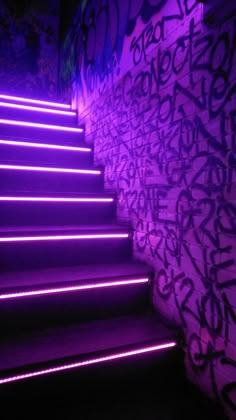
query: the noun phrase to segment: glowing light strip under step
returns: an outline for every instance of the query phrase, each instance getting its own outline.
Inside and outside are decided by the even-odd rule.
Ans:
[[[39,376],[51,374],[80,368],[91,365],[107,362],[124,358],[153,352],[157,351],[166,350],[177,346],[177,341],[171,341],[165,343],[149,346],[138,348],[134,350],[120,352],[111,354],[106,356],[89,359],[68,364],[64,364],[60,366],[57,366],[45,369],[37,370],[29,372],[22,374],[9,376],[5,378],[0,378],[0,384],[4,384],[17,381],[31,378]]]
[[[91,203],[109,203],[114,201],[114,199],[112,198],[89,198],[83,197],[79,198],[67,197],[19,197],[9,196],[3,197],[5,196],[0,196],[0,201],[4,201],[11,202],[11,201],[15,202],[61,202],[78,203],[82,202]]]
[[[36,123],[24,121],[12,120],[4,119],[0,119],[0,124],[4,124],[11,125],[27,127],[36,128],[46,129],[62,131],[71,132],[83,133],[83,129],[81,128],[72,127],[53,125],[38,123]]]
[[[12,237],[0,237],[0,243],[9,242],[23,242],[40,241],[61,240],[69,240],[90,239],[109,239],[128,238],[130,234],[126,233],[121,233],[119,234],[91,234],[69,235],[56,235],[38,236],[34,236]]]
[[[58,103],[40,100],[36,100],[22,97],[12,96],[1,94],[0,95],[0,99],[10,100],[15,101],[29,103],[42,105],[59,107],[60,108],[69,109],[71,108],[70,105],[61,103]]]
[[[26,166],[18,165],[8,165],[0,164],[0,169],[13,170],[23,170],[30,171],[49,172],[65,173],[84,174],[97,175],[101,174],[101,171],[99,170],[76,169],[64,168],[43,167]]]
[[[80,152],[91,152],[91,149],[89,148],[77,147],[61,145],[48,144],[40,143],[36,143],[20,141],[6,140],[0,140],[0,144],[12,146],[30,147],[39,148],[54,149],[67,151]]]
[[[32,106],[28,105],[24,105],[14,104],[10,103],[0,102],[0,107],[4,107],[16,109],[33,111],[40,112],[55,114],[59,115],[72,116],[76,116],[76,112],[72,111],[68,111],[52,109],[45,108]]]
[[[94,289],[110,287],[119,286],[131,285],[147,283],[149,282],[149,278],[143,278],[139,279],[135,279],[115,281],[109,281],[101,283],[97,283],[81,285],[65,287],[61,287],[48,289],[44,289],[31,291],[3,294],[0,295],[0,300],[6,300],[18,298],[31,297],[52,294],[64,293],[77,291]]]

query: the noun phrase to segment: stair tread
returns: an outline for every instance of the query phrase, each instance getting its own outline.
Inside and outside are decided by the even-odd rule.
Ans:
[[[111,278],[115,278],[131,276],[141,276],[150,274],[151,268],[144,263],[133,261],[127,263],[101,264],[75,266],[54,268],[33,270],[28,270],[2,273],[0,277],[0,289],[10,289],[19,287],[24,288],[42,285],[52,285],[73,282],[87,281]]]
[[[77,234],[81,233],[81,234],[101,232],[109,233],[113,232],[118,233],[122,232],[126,233],[129,230],[127,226],[124,226],[116,224],[100,224],[98,225],[79,225],[51,226],[6,226],[0,227],[0,237],[4,235],[4,234],[9,235],[14,234],[17,236],[23,233],[27,233],[28,235],[33,234],[40,233],[40,235],[53,233],[58,235],[63,234]]]
[[[127,346],[133,346],[153,342],[157,343],[163,341],[176,339],[177,335],[177,330],[166,326],[161,321],[156,314],[144,314],[140,315],[132,315],[109,319],[86,322],[67,326],[61,326],[34,331],[17,337],[7,337],[2,340],[1,345],[0,370],[2,371],[26,367],[32,365],[57,361],[67,358],[73,357],[77,357],[91,353],[101,352]]]

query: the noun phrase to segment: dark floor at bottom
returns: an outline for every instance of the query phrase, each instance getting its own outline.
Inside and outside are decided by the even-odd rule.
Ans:
[[[29,381],[9,387],[9,394],[7,387],[1,387],[1,392],[1,420],[30,419],[97,420],[205,420],[225,420],[226,418],[218,405],[210,400],[185,378],[183,374],[183,367],[179,366],[169,357],[154,364],[150,357],[145,360],[123,363],[102,367],[81,370],[68,375],[61,375]]]

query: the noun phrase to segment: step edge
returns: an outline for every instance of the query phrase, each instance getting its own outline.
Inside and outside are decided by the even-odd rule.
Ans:
[[[148,285],[150,281],[150,274],[147,272],[146,274],[137,272],[137,274],[113,276],[109,275],[102,275],[94,277],[90,277],[81,279],[69,280],[64,280],[56,282],[40,283],[34,283],[30,286],[28,285],[24,285],[1,287],[0,285],[0,303],[8,299],[6,296],[14,294],[20,295],[22,292],[27,294],[24,296],[15,296],[16,299],[22,297],[31,297],[30,292],[32,292],[32,297],[43,296],[51,296],[55,294],[67,293],[72,292],[77,292],[85,290],[98,289],[104,287],[126,286],[134,284],[142,284],[146,283]],[[13,296],[8,298],[13,300]]]
[[[28,364],[11,369],[1,370],[0,373],[0,385],[12,382],[28,379],[35,377],[48,375],[70,370],[78,369],[85,366],[98,364],[107,361],[117,360],[152,352],[157,351],[173,349],[178,347],[178,335],[169,332],[162,338],[157,338],[149,340],[139,340],[135,343],[111,347],[105,349],[72,356],[69,357],[57,358],[38,363]]]

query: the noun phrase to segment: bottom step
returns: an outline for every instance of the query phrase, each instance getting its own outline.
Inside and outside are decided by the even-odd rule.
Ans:
[[[142,313],[147,310],[149,303],[151,269],[147,265],[137,262],[130,261],[129,263],[111,264],[102,264],[82,266],[63,267],[47,269],[10,272],[1,274],[0,291],[0,318],[5,320],[1,328],[1,333],[7,335],[14,333],[18,335],[22,334],[23,330],[35,329],[62,324],[68,324],[96,319],[103,319],[127,315],[133,313]]]
[[[79,325],[73,325],[66,327],[59,327],[52,329],[45,329],[18,337],[10,337],[3,339],[1,346],[0,369],[0,385],[58,373],[64,373],[88,366],[109,363],[119,360],[131,358],[140,355],[170,351],[177,347],[178,342],[177,331],[162,324],[156,315],[141,315],[139,316],[131,316],[99,321],[89,322]]]

